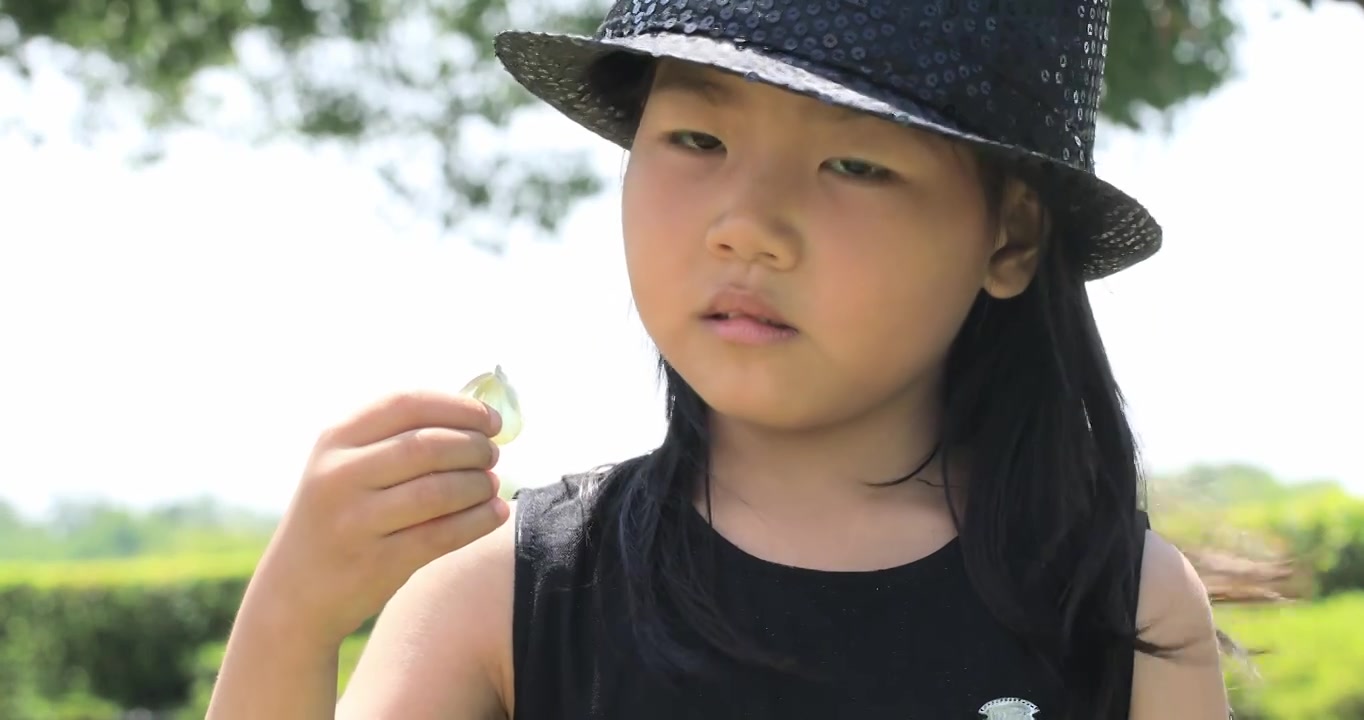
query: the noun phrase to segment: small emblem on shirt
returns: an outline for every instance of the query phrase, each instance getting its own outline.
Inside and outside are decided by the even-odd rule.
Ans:
[[[1007,697],[990,701],[981,707],[978,712],[989,720],[1031,720],[1039,710],[1038,706],[1028,701],[1018,698]]]

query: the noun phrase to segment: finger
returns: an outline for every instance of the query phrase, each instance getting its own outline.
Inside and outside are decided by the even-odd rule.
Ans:
[[[360,447],[395,435],[425,427],[438,427],[473,430],[493,438],[501,429],[501,418],[493,409],[483,402],[468,397],[431,391],[413,391],[391,395],[364,408],[354,416],[334,427],[325,434],[333,447]]]
[[[344,475],[356,478],[361,485],[371,488],[388,488],[427,474],[461,470],[488,470],[494,467],[499,457],[499,450],[489,437],[475,431],[428,427],[405,432],[363,447],[343,451]]]
[[[373,525],[381,534],[390,535],[439,517],[460,512],[486,502],[496,497],[500,482],[493,473],[480,470],[464,470],[425,475],[376,492],[368,500]]]
[[[494,498],[486,502],[456,513],[438,517],[388,536],[384,541],[395,544],[394,550],[400,562],[412,567],[423,566],[435,559],[463,547],[488,534],[504,523],[510,515],[510,507],[500,498]]]

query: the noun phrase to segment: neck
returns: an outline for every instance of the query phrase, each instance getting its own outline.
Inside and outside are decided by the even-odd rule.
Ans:
[[[940,452],[925,466],[938,442],[938,404],[924,392],[917,397],[900,398],[854,418],[827,426],[794,430],[765,427],[715,413],[710,420],[712,482],[715,493],[755,506],[825,508],[885,500],[887,493],[919,493],[926,489],[941,494],[939,487],[928,488],[917,479],[939,486],[943,479],[943,456]],[[888,487],[876,486],[904,477],[922,466],[922,470],[911,481]]]

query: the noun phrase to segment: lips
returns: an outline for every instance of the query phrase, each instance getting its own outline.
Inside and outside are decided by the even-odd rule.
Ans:
[[[775,328],[791,330],[793,326],[774,308],[757,293],[750,290],[738,288],[726,288],[716,294],[707,308],[702,314],[703,318],[709,320],[723,320],[748,319]]]
[[[703,316],[707,319],[712,320],[730,320],[740,318],[753,320],[772,327],[786,329],[792,329],[790,326],[782,322],[761,316],[756,316],[745,313],[737,312],[728,312],[726,313],[714,313]]]

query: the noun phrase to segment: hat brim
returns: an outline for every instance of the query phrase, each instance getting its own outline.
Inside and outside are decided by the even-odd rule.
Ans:
[[[581,126],[626,149],[632,147],[637,109],[617,106],[621,99],[606,96],[589,79],[592,67],[605,56],[617,53],[682,61],[733,74],[838,106],[977,146],[1042,167],[1062,207],[1052,207],[1050,211],[1067,215],[1058,223],[1070,230],[1085,281],[1103,278],[1155,255],[1162,243],[1161,227],[1141,203],[1095,174],[1035,152],[983,138],[906,95],[873,85],[864,79],[794,57],[707,36],[667,33],[600,39],[568,34],[513,31],[498,34],[493,45],[497,56],[511,76],[529,92]]]

